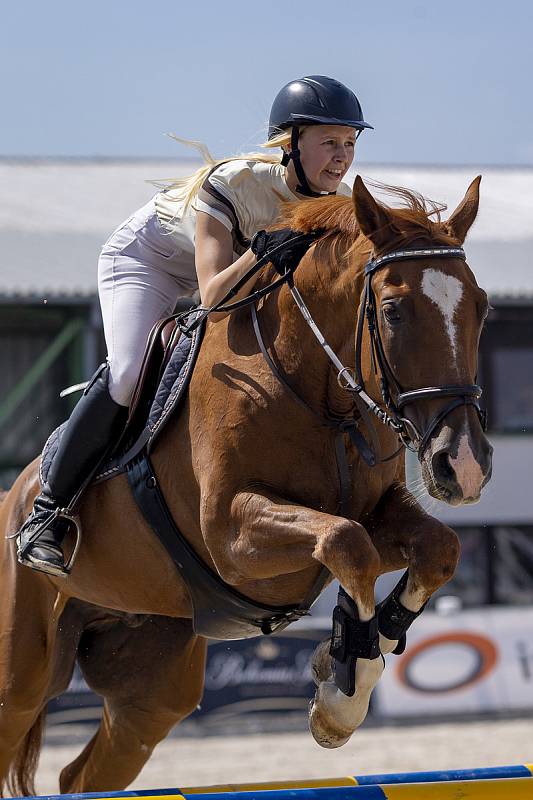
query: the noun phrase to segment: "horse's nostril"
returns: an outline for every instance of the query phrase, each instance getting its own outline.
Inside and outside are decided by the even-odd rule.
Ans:
[[[455,477],[455,472],[449,460],[449,452],[442,450],[435,454],[432,459],[433,475],[443,481],[453,480]]]

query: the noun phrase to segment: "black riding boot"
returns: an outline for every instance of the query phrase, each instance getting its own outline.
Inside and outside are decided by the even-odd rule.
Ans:
[[[66,575],[64,556],[61,545],[69,526],[68,520],[57,514],[58,510],[67,507],[118,439],[123,429],[127,416],[127,409],[114,401],[109,394],[108,385],[109,369],[107,364],[101,367],[93,377],[73,411],[65,429],[48,473],[47,481],[39,495],[35,499],[32,513],[21,529],[18,536],[18,559],[20,563],[53,575]]]

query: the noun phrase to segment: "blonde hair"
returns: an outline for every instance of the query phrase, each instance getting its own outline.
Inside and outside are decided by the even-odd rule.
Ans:
[[[221,164],[237,160],[248,160],[275,164],[281,162],[282,154],[259,152],[252,152],[233,156],[217,160],[211,154],[206,145],[200,142],[181,138],[172,133],[168,136],[176,141],[197,150],[201,155],[205,163],[191,175],[176,179],[164,179],[157,181],[149,181],[156,187],[166,191],[173,190],[177,200],[183,202],[182,211],[186,210],[197,194],[208,174],[215,168]],[[291,129],[280,133],[260,146],[266,149],[290,146],[291,136]]]

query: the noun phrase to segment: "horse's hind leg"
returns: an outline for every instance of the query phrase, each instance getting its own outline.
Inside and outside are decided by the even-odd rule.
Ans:
[[[5,787],[13,795],[35,794],[33,782],[40,750],[44,710],[53,676],[57,641],[56,637],[58,620],[65,602],[49,579],[17,564],[15,541],[5,537],[19,529],[27,514],[38,487],[37,464],[33,463],[21,474],[9,492],[2,497],[0,508],[0,796]]]
[[[62,602],[54,589],[48,581],[37,576],[26,567],[16,568],[13,564],[13,570],[3,574],[2,590],[4,594],[0,610],[0,794],[4,783],[12,794],[34,794],[33,780],[39,754],[43,715],[53,675],[57,621],[62,608]]]
[[[77,759],[62,770],[59,786],[62,792],[78,792],[122,790],[133,781],[149,758],[154,748],[168,733],[172,727],[187,716],[197,707],[202,695],[205,664],[206,640],[194,636],[190,621],[151,616],[139,628],[131,629],[120,623],[84,634],[80,643],[79,664],[90,687],[105,698],[103,719],[95,735]]]

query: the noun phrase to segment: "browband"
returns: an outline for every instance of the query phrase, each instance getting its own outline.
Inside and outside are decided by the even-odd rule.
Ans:
[[[466,255],[462,247],[451,247],[445,246],[440,248],[426,249],[410,249],[394,251],[379,257],[370,259],[365,268],[365,275],[371,274],[377,269],[392,261],[411,259],[419,259],[429,257],[440,256],[458,258],[466,260]]]

